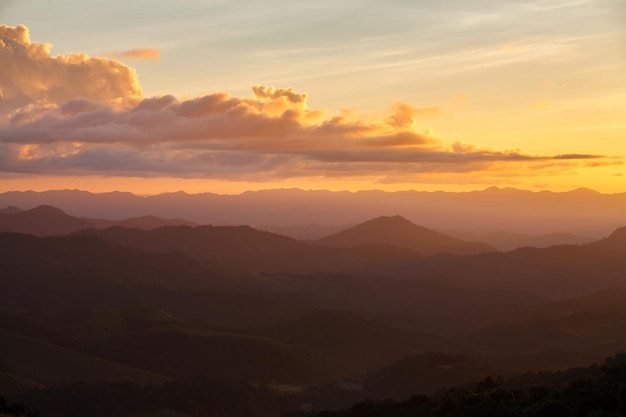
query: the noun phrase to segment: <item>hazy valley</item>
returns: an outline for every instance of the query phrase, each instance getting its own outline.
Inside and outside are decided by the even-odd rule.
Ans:
[[[224,213],[234,212],[207,204],[204,217],[185,218],[194,196],[160,196],[171,200],[168,206],[143,197],[122,194],[102,195],[68,192],[0,194],[8,208],[0,210],[0,319],[3,343],[0,349],[0,392],[12,401],[24,403],[48,416],[95,412],[87,404],[77,412],[62,408],[60,394],[86,402],[89,395],[112,395],[126,407],[131,405],[118,394],[119,384],[130,384],[140,397],[158,389],[161,402],[134,404],[142,414],[124,413],[119,415],[210,415],[220,410],[225,415],[266,415],[345,407],[367,399],[404,398],[419,394],[436,395],[440,389],[477,382],[487,377],[517,378],[525,372],[554,371],[599,363],[626,348],[626,227],[616,227],[602,238],[576,241],[572,234],[515,234],[534,219],[522,219],[500,232],[446,234],[398,215],[380,216],[341,227],[327,224],[309,229],[330,232],[324,237],[299,239],[243,225],[224,225]],[[189,383],[224,392],[197,411],[188,406],[197,399]],[[292,226],[277,226],[294,230],[311,219],[293,208]],[[620,210],[589,204],[587,210],[613,210],[614,226],[618,226]],[[236,212],[243,219],[263,210],[257,201],[253,210]],[[246,396],[242,410],[224,400]],[[63,209],[48,205],[30,207],[46,197]],[[125,199],[145,210],[142,215],[124,205]],[[498,237],[499,245],[477,240],[482,236]],[[572,197],[568,192],[558,204],[567,204]],[[109,217],[100,217],[106,210],[119,210]],[[526,247],[500,251],[502,245]],[[486,190],[489,195],[515,191]],[[465,227],[465,231],[482,227],[483,223]],[[258,219],[267,224],[269,211]],[[276,201],[277,207],[295,202]],[[521,244],[536,241],[537,247]]]
[[[150,1],[0,0],[0,417],[626,417],[626,155],[625,0],[381,1]]]

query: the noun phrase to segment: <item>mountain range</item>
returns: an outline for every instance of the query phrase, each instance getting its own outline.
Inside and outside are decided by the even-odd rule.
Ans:
[[[484,235],[493,232],[503,232],[536,235],[555,233],[565,233],[597,239],[626,223],[626,193],[603,194],[587,189],[579,189],[568,192],[531,191],[492,187],[481,191],[456,193],[452,192],[422,192],[416,191],[394,192],[372,191],[349,192],[309,191],[294,189],[247,192],[237,195],[222,195],[210,193],[188,194],[181,192],[147,196],[118,192],[96,194],[77,190],[6,192],[0,194],[0,207],[13,206],[29,209],[41,205],[53,205],[77,217],[100,218],[118,220],[152,214],[159,217],[184,219],[197,224],[268,226],[280,227],[316,224],[322,227],[354,225],[384,215],[398,215],[432,230]]]
[[[357,246],[367,244],[387,244],[385,239],[389,240],[389,244],[410,248],[425,254],[447,251],[451,253],[476,253],[496,250],[510,250],[524,246],[547,247],[559,244],[580,244],[589,242],[593,239],[563,233],[557,234],[532,235],[501,232],[495,232],[479,235],[455,232],[442,233],[421,227],[423,232],[417,232],[417,225],[410,231],[404,230],[400,219],[407,220],[398,216],[380,216],[377,221],[370,220],[362,224],[357,231],[346,232],[356,226],[321,226],[313,224],[304,226],[259,226],[258,230],[267,231],[295,239],[331,243],[336,239],[330,236],[343,232],[353,234],[368,227],[376,227],[377,222],[390,221],[395,218],[397,231],[392,239],[385,238],[379,233],[390,228],[383,225],[377,230],[373,230],[369,235],[377,234],[376,238],[362,240],[358,235],[354,236],[354,241],[341,246]],[[197,226],[198,224],[185,220],[173,218],[163,218],[152,215],[116,220],[72,216],[55,207],[43,205],[25,211],[18,207],[10,206],[0,210],[0,231],[23,233],[45,236],[67,234],[88,228],[103,229],[115,226],[146,230],[151,230],[166,226]],[[437,249],[437,241],[442,235],[446,235],[447,241],[441,248]],[[406,239],[426,240],[431,243],[421,246],[417,242],[410,243]],[[428,234],[418,238],[417,234],[424,233]],[[489,247],[477,243],[485,242]],[[469,246],[467,242],[475,242]],[[407,235],[401,239],[402,234]]]
[[[23,210],[13,205],[0,210],[0,231],[30,234],[40,236],[63,235],[89,228],[95,228],[99,229],[116,226],[149,230],[168,225],[178,225],[195,226],[194,223],[179,219],[165,219],[150,215],[116,221],[107,219],[81,218],[69,215],[59,208],[47,205],[41,205],[28,210]]]
[[[431,394],[443,386],[465,384],[490,375],[589,365],[626,348],[626,226],[588,243],[522,248],[500,253],[486,243],[463,240],[417,224],[401,216],[378,216],[318,239],[299,240],[247,226],[197,225],[173,218],[139,217],[127,221],[74,217],[50,205],[24,210],[12,207],[0,211],[0,382],[0,392],[22,402],[37,397],[40,405],[59,389],[85,393],[86,385],[67,388],[67,383],[114,384],[125,381],[172,391],[198,373],[216,380],[208,385],[221,388],[238,380],[263,389],[262,399],[282,397],[281,410],[294,410],[312,402],[315,406],[346,406],[351,400],[422,393]]]

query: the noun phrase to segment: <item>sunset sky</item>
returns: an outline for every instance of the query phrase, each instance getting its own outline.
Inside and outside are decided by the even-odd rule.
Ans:
[[[422,190],[475,190],[493,186],[562,191],[585,187],[608,193],[626,191],[626,0],[462,0],[325,1],[287,1],[113,0],[97,2],[70,0],[0,0],[0,71],[0,191],[76,188],[94,191],[124,190],[144,194],[172,191],[233,193],[266,188]]]

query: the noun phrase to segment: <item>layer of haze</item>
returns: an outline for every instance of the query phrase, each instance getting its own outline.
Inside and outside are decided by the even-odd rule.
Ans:
[[[268,2],[232,5],[226,2],[109,2],[97,5],[66,0],[3,2],[0,10],[0,60],[10,63],[0,68],[0,190],[74,188],[102,191],[117,189],[146,194],[178,190],[229,193],[268,188],[471,190],[493,185],[532,189],[570,190],[582,186],[610,193],[624,190],[623,143],[626,130],[626,81],[623,76],[626,2],[618,0],[587,1],[467,2],[315,3]]]

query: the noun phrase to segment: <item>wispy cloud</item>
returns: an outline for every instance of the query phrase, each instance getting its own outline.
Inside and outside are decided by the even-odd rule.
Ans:
[[[135,60],[143,60],[160,61],[161,53],[159,49],[151,48],[139,48],[137,49],[132,49],[120,52],[113,53],[112,56],[116,58],[122,59]]]

